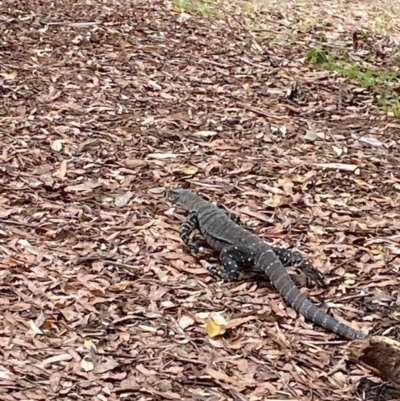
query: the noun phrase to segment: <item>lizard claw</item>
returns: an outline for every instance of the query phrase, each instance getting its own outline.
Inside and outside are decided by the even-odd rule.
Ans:
[[[226,281],[226,272],[225,272],[221,269],[218,268],[214,266],[209,266],[208,268],[207,266],[208,274],[208,275],[214,279]]]
[[[192,244],[189,246],[191,253],[195,255],[199,253],[199,246],[195,244]]]
[[[318,287],[325,288],[326,288],[327,285],[325,279],[325,275],[316,269],[310,269],[312,268],[304,270],[307,277],[310,281],[315,283]]]
[[[207,268],[209,275],[210,276],[215,279],[219,279],[225,282],[235,282],[238,276],[237,273],[231,272],[231,274],[228,272],[222,269],[217,268],[214,266],[209,266]]]

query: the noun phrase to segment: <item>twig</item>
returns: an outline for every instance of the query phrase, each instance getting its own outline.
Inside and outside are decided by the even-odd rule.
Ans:
[[[23,226],[42,230],[46,231],[49,230],[38,225],[29,224],[29,223],[20,222],[9,219],[0,219],[0,223],[15,225],[19,226]]]
[[[117,262],[110,260],[105,260],[104,263],[107,263],[113,266],[120,267],[128,269],[138,270],[142,270],[141,269],[140,267],[136,267],[132,265],[130,265],[123,263]]]
[[[249,111],[251,111],[267,118],[274,118],[274,116],[265,112],[262,110],[251,106],[241,102],[237,102],[237,105]]]

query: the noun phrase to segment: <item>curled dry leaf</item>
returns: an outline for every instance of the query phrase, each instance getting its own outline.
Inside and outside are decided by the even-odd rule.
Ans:
[[[14,80],[17,76],[17,71],[13,70],[15,71],[5,72],[0,72],[0,74],[4,79],[8,81],[9,80]]]
[[[188,175],[192,175],[196,173],[197,173],[198,169],[197,167],[193,166],[189,166],[185,167],[181,167],[174,170]]]
[[[31,330],[36,334],[43,334],[42,329],[41,331],[31,319],[29,322],[29,323]]]
[[[114,198],[114,202],[117,207],[123,207],[127,205],[130,200],[134,195],[134,193],[129,191],[125,193],[125,194],[117,196]]]
[[[118,292],[124,291],[129,287],[133,285],[133,282],[128,280],[125,280],[118,283],[116,283],[112,285],[108,288],[109,291]]]
[[[180,156],[181,155],[170,153],[152,153],[147,155],[148,158],[159,159],[163,159],[176,158]]]
[[[197,131],[193,133],[193,135],[201,137],[209,137],[216,136],[218,133],[214,131]]]
[[[86,181],[85,183],[69,186],[65,187],[65,191],[68,192],[80,192],[94,189],[101,186],[101,183],[95,182]]]
[[[194,319],[191,318],[191,317],[184,315],[179,320],[179,326],[183,329],[187,329],[185,328],[189,327],[194,324]]]
[[[94,365],[93,361],[92,361],[88,359],[83,359],[80,361],[80,365],[83,371],[88,372],[90,372],[94,370]]]
[[[42,366],[51,365],[58,362],[69,361],[73,358],[72,357],[70,354],[59,354],[61,355],[56,355],[52,357],[50,357],[42,361]]]
[[[88,349],[89,350],[94,349],[92,350],[97,351],[97,348],[95,344],[90,340],[85,340],[84,343],[84,347]]]
[[[221,335],[225,334],[227,324],[228,324],[223,316],[217,313],[212,313],[208,315],[207,322],[205,326],[205,328],[207,335],[211,338]]]
[[[101,363],[96,365],[93,370],[94,373],[97,374],[102,374],[106,372],[111,371],[117,367],[119,366],[119,364],[115,359],[111,358],[107,358],[107,360]]]
[[[281,203],[283,196],[279,194],[274,194],[268,198],[263,202],[266,206],[274,208],[278,207],[282,204]]]
[[[53,150],[58,152],[61,151],[62,147],[62,142],[60,140],[56,140],[51,143],[51,147]]]
[[[365,393],[365,399],[391,399],[385,394],[372,394],[373,389],[355,388],[361,380],[376,374],[351,363],[345,366],[340,356],[348,344],[289,310],[279,293],[253,280],[253,272],[238,283],[223,284],[208,277],[202,263],[219,264],[218,255],[207,247],[196,230],[194,239],[203,248],[199,255],[191,255],[179,237],[179,224],[187,217],[180,207],[170,208],[163,199],[164,188],[185,186],[241,216],[243,224],[270,243],[295,249],[311,259],[329,275],[330,287],[303,289],[317,305],[328,304],[332,313],[367,332],[383,331],[390,338],[400,337],[395,324],[399,282],[396,274],[400,261],[399,229],[400,153],[398,120],[387,116],[396,112],[396,101],[382,107],[377,96],[391,94],[380,84],[367,87],[327,69],[327,64],[302,63],[309,51],[320,60],[322,51],[312,48],[323,32],[324,51],[335,57],[334,67],[349,66],[347,56],[336,50],[347,47],[345,32],[353,32],[352,20],[365,31],[357,36],[359,54],[351,56],[351,68],[362,78],[366,59],[374,72],[369,81],[397,72],[397,51],[393,37],[399,24],[398,19],[380,14],[378,2],[256,2],[239,1],[225,6],[221,18],[220,2],[206,1],[94,1],[56,1],[56,19],[49,15],[49,2],[16,0],[1,9],[1,39],[0,90],[4,107],[0,108],[0,266],[2,315],[0,325],[2,399],[43,400],[58,398],[113,400],[118,398],[256,400],[289,398],[309,401],[310,393],[325,401],[350,401]],[[385,19],[385,35],[375,33],[376,21]],[[338,88],[344,87],[352,97],[338,96]],[[300,81],[286,93],[286,89],[294,79]],[[229,315],[228,322],[212,314]],[[297,25],[311,25],[311,29],[299,30]],[[264,315],[269,308],[274,312],[268,320]],[[246,13],[236,13],[245,3]],[[178,5],[179,15],[170,11]]]
[[[130,158],[130,159],[125,160],[125,165],[129,167],[135,167],[147,165],[149,163],[145,160],[141,159]]]
[[[354,172],[352,173],[358,174],[361,172],[360,171],[357,165],[352,164],[336,163],[317,163],[316,166],[323,168],[331,169],[335,169],[340,170]]]

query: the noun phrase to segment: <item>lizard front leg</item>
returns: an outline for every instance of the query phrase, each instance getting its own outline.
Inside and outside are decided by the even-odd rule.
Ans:
[[[198,227],[198,219],[196,211],[191,211],[188,215],[186,219],[182,224],[179,231],[182,241],[187,245],[190,250],[192,254],[197,254],[199,250],[199,246],[194,242],[191,236]]]
[[[208,270],[210,275],[221,279],[224,281],[229,282],[236,281],[239,276],[239,268],[238,263],[243,264],[247,264],[254,261],[254,254],[245,247],[231,245],[223,248],[220,253],[219,257],[224,269],[219,269],[214,266],[209,267]]]
[[[274,252],[280,260],[282,264],[286,267],[291,266],[298,268],[306,274],[307,281],[310,280],[316,284],[321,287],[326,287],[325,276],[319,271],[315,267],[308,259],[298,252],[281,247],[276,247],[272,247]]]

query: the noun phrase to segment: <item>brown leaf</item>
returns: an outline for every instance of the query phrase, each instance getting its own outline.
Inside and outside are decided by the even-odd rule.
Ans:
[[[109,371],[114,369],[119,366],[119,363],[115,360],[111,358],[107,358],[107,360],[106,361],[96,365],[94,368],[93,372],[97,374],[101,374]]]
[[[68,192],[77,192],[91,190],[101,186],[101,183],[86,181],[85,183],[65,187],[65,191]]]

